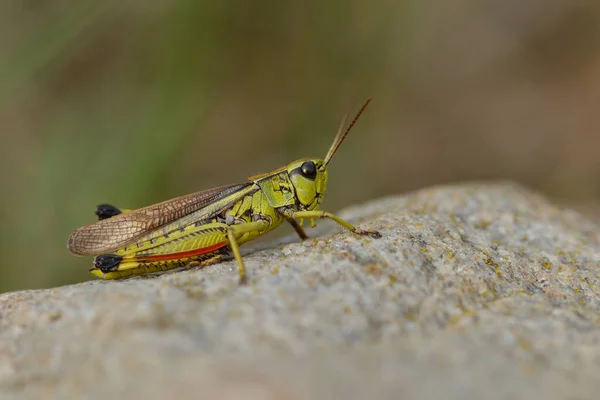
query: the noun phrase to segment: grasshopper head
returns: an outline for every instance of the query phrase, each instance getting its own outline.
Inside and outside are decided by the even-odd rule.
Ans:
[[[341,123],[335,138],[324,160],[318,159],[304,159],[298,160],[288,165],[287,171],[295,190],[296,196],[299,201],[299,207],[304,210],[316,210],[321,203],[327,185],[328,175],[327,168],[328,164],[347,135],[355,123],[369,103],[371,99],[368,99],[364,104],[348,127],[344,130],[348,112],[345,115]]]
[[[317,159],[301,159],[289,164],[287,168],[287,172],[294,187],[296,196],[299,201],[299,207],[304,210],[312,210],[317,209],[321,202],[326,188],[328,178],[327,167],[323,160]]]

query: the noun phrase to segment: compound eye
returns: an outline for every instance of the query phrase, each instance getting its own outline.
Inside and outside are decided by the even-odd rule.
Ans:
[[[309,179],[313,180],[316,178],[317,172],[316,166],[314,162],[312,161],[305,161],[301,166],[301,172],[303,176]]]

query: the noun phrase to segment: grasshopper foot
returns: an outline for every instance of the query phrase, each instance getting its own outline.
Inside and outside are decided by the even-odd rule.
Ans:
[[[202,266],[201,262],[197,261],[192,261],[188,263],[185,268],[188,270],[193,268],[200,267]]]
[[[382,236],[378,231],[364,230],[356,228],[357,229],[353,232],[360,235],[369,236],[372,238],[378,239],[382,237]]]

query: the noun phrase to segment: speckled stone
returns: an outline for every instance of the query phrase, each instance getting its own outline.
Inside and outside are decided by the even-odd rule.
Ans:
[[[193,398],[244,399],[374,398],[513,399],[597,399],[600,388],[600,228],[578,213],[556,207],[543,197],[511,183],[482,183],[434,187],[402,196],[391,197],[350,208],[339,214],[365,228],[379,230],[384,236],[379,240],[352,235],[325,221],[315,238],[302,243],[290,237],[274,247],[253,251],[245,257],[251,280],[247,287],[238,287],[235,262],[150,278],[108,282],[94,281],[52,289],[0,294],[0,398],[178,399]]]

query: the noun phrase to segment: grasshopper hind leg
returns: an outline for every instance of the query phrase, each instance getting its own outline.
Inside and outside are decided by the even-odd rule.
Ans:
[[[268,220],[260,220],[251,222],[229,225],[218,222],[190,226],[177,234],[168,235],[160,242],[151,242],[152,246],[142,250],[137,246],[117,250],[117,254],[103,254],[96,257],[90,273],[100,278],[107,279],[120,279],[137,275],[154,274],[194,267],[199,265],[203,267],[233,256],[238,265],[240,284],[247,284],[246,269],[239,248],[240,244],[253,238],[270,227]]]
[[[124,259],[125,258],[112,254],[108,254],[97,256],[94,261],[94,268],[89,270],[90,273],[102,279],[109,280],[122,279],[135,276],[144,275],[157,275],[198,267],[205,267],[221,261],[228,254],[220,253],[206,255],[195,257],[165,260],[154,262],[148,262]]]

